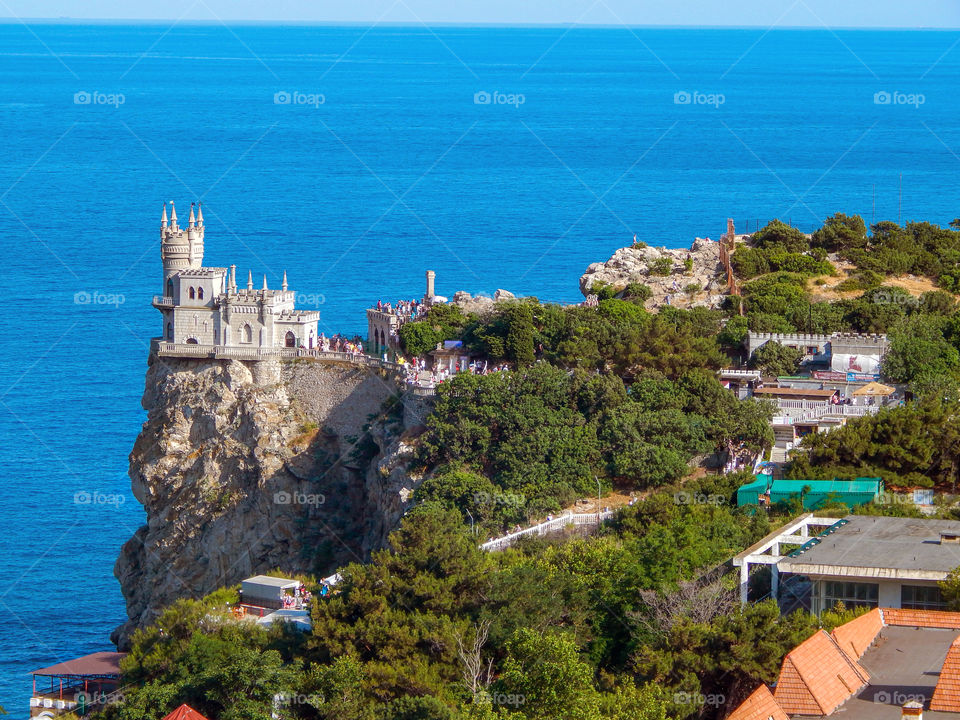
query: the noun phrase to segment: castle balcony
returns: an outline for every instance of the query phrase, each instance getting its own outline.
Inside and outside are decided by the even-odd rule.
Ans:
[[[174,301],[172,297],[168,296],[154,296],[153,298],[152,305],[156,308],[174,308]]]

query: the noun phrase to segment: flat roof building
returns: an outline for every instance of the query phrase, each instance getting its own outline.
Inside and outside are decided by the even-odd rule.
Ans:
[[[857,515],[849,515],[841,519],[815,518],[810,514],[789,523],[734,558],[734,565],[741,568],[741,598],[746,602],[749,567],[762,564],[771,566],[773,596],[778,597],[779,580],[786,575],[809,579],[809,609],[817,614],[841,601],[848,607],[856,606],[940,610],[946,608],[938,584],[954,569],[960,566],[960,521]],[[810,533],[809,526],[825,527],[819,534]]]

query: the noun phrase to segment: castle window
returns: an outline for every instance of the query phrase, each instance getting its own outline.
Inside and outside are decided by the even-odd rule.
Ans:
[[[193,300],[194,298],[195,300],[195,291],[194,287],[191,286],[189,289],[189,299]]]
[[[173,340],[173,330],[172,323],[168,322],[166,327],[167,331],[167,339],[172,342]]]
[[[241,329],[241,341],[244,343],[252,343],[252,327],[248,324],[244,324]]]
[[[172,298],[174,294],[174,287],[172,279],[168,279],[166,286],[166,296]]]
[[[292,348],[296,347],[296,338],[294,333],[288,331],[285,336],[285,347]]]
[[[204,298],[203,288],[198,286],[197,291],[197,298],[201,300]]]

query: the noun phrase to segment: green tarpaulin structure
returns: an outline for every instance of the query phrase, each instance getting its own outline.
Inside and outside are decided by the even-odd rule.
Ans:
[[[739,487],[737,494],[738,506],[758,504],[760,497],[769,493],[770,505],[802,497],[804,509],[813,510],[831,502],[840,502],[850,507],[871,502],[884,491],[882,478],[877,477],[871,478],[863,477],[852,480],[819,480],[785,479],[772,480],[769,475],[758,475],[754,481]]]

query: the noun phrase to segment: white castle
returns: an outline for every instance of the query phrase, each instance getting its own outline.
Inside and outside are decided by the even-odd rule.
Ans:
[[[281,290],[268,289],[265,274],[262,289],[254,290],[252,272],[248,272],[247,286],[243,290],[236,286],[236,265],[225,268],[203,266],[204,242],[204,224],[201,206],[192,203],[187,230],[179,228],[175,206],[171,201],[169,223],[165,203],[161,220],[161,254],[163,269],[163,295],[154,297],[153,304],[163,314],[163,338],[167,343],[260,348],[315,348],[317,341],[317,325],[320,312],[298,310],[294,308],[295,292],[288,290],[285,271]]]

